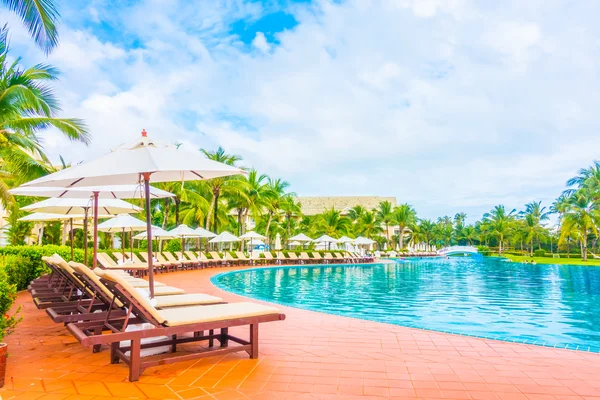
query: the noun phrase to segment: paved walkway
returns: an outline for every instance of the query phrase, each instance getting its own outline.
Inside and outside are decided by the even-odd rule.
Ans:
[[[47,316],[32,305],[29,293],[20,293],[18,304],[22,305],[25,318],[14,334],[6,338],[10,355],[5,388],[0,393],[3,399],[93,399],[126,398],[180,399],[388,399],[421,398],[425,399],[524,400],[558,400],[600,399],[600,355],[448,335],[283,307],[288,319],[261,325],[260,358],[252,361],[242,353],[146,369],[138,383],[128,383],[126,366],[109,364],[107,351],[95,354],[75,341],[61,325],[53,324]],[[159,275],[157,280],[183,289],[219,295],[229,301],[240,301],[240,297],[222,291],[211,285],[208,278],[224,268]]]

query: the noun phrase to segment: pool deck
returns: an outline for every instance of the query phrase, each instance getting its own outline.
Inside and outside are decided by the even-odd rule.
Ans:
[[[287,320],[262,324],[260,334],[260,359],[252,360],[242,353],[185,362],[147,369],[137,383],[127,382],[128,369],[123,365],[110,365],[107,350],[95,354],[75,341],[62,325],[53,323],[44,311],[35,309],[28,292],[19,295],[17,304],[23,307],[24,319],[13,334],[4,339],[10,346],[5,388],[0,390],[1,399],[113,399],[117,398],[190,399],[307,399],[404,399],[553,400],[600,399],[600,354],[556,349],[451,335],[277,306],[287,314]],[[248,300],[217,288],[210,283],[210,276],[234,268],[216,268],[159,275],[156,280],[194,292],[202,292],[220,296],[229,301]]]

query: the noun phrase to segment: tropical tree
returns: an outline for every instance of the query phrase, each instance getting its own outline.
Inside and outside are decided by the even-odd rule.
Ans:
[[[597,204],[593,199],[592,193],[586,189],[581,189],[573,193],[569,198],[567,208],[563,216],[561,231],[561,235],[559,241],[563,242],[571,235],[573,231],[578,231],[580,237],[582,261],[587,261],[588,247],[588,235],[593,234],[598,235],[598,226],[600,223],[600,212],[597,208]]]
[[[456,238],[459,240],[464,240],[467,244],[468,245],[473,245],[478,238],[478,235],[476,230],[474,226],[470,225],[467,225],[462,228],[459,232],[459,236]]]
[[[243,220],[241,224],[240,230],[242,234],[245,232],[245,224],[250,214],[251,214],[255,221],[263,214],[263,210],[268,206],[268,197],[271,195],[268,183],[268,176],[265,174],[259,174],[255,169],[251,169],[246,177],[241,177],[245,182],[241,196],[238,196],[242,201],[244,208]]]
[[[359,220],[369,211],[361,205],[357,205],[353,207],[348,211],[348,218],[352,221],[356,223]]]
[[[270,239],[270,229],[273,217],[277,215],[281,209],[281,206],[285,196],[295,196],[295,193],[286,193],[286,189],[289,187],[289,183],[285,180],[268,178],[267,186],[265,196],[265,209],[268,216],[268,219],[265,230],[265,235],[269,241]]]
[[[399,238],[398,243],[401,251],[404,247],[404,235],[407,228],[412,228],[416,224],[417,220],[417,214],[415,210],[408,204],[405,203],[398,206],[393,209],[392,222],[399,226]]]
[[[381,234],[383,230],[380,223],[376,218],[375,213],[366,210],[361,215],[360,219],[356,220],[354,226],[354,236],[364,236],[372,239],[376,236]]]
[[[385,236],[387,241],[389,241],[390,235],[389,226],[393,221],[393,208],[391,202],[387,201],[384,201],[379,203],[379,204],[375,211],[377,220],[381,223],[385,225]]]
[[[39,133],[51,126],[71,140],[88,143],[90,138],[84,123],[78,119],[59,118],[55,115],[60,111],[60,105],[49,83],[57,79],[58,73],[56,69],[48,65],[40,64],[27,68],[22,68],[20,57],[10,62],[7,29],[0,29],[0,187],[0,198],[6,206],[12,202],[12,197],[7,192],[9,185],[17,185],[25,181],[37,178],[54,170],[42,150]]]
[[[297,201],[295,197],[290,195],[286,195],[282,200],[280,207],[285,217],[287,228],[287,238],[291,237],[292,219],[293,216],[301,216],[301,204]]]
[[[332,208],[318,215],[315,221],[316,232],[320,235],[325,234],[334,237],[343,235],[347,235],[352,225],[351,220],[347,217],[341,215],[341,212]]]
[[[58,33],[56,27],[58,22],[59,14],[56,2],[51,0],[2,0],[2,2],[8,9],[17,14],[36,43],[47,55],[58,45]]]
[[[491,233],[498,238],[499,250],[499,254],[502,254],[503,246],[505,238],[509,235],[513,223],[515,219],[515,211],[514,209],[508,213],[503,205],[499,205],[494,207],[494,208],[491,212],[484,214],[484,222],[489,226]]]
[[[227,177],[223,177],[215,178],[205,181],[210,188],[212,195],[210,206],[206,220],[205,228],[209,229],[211,221],[213,232],[218,233],[219,217],[218,219],[219,209],[219,202],[221,195],[232,195],[242,190],[243,181],[234,177],[229,176]],[[237,162],[242,160],[242,156],[227,154],[223,148],[219,147],[215,152],[204,149],[200,149],[205,155],[209,159],[229,165],[235,166]]]

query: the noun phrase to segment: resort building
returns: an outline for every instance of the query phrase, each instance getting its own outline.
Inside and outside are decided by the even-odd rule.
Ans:
[[[342,215],[347,215],[350,209],[359,205],[368,210],[371,210],[378,207],[379,203],[385,201],[389,201],[394,207],[397,203],[396,197],[366,196],[326,196],[324,197],[297,197],[301,205],[303,215],[315,215],[331,209],[341,211]]]

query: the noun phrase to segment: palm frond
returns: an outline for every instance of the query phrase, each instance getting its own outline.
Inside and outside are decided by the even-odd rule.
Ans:
[[[56,26],[59,18],[59,13],[54,0],[1,0],[9,9],[17,14],[39,47],[48,55],[57,45],[59,40]]]

